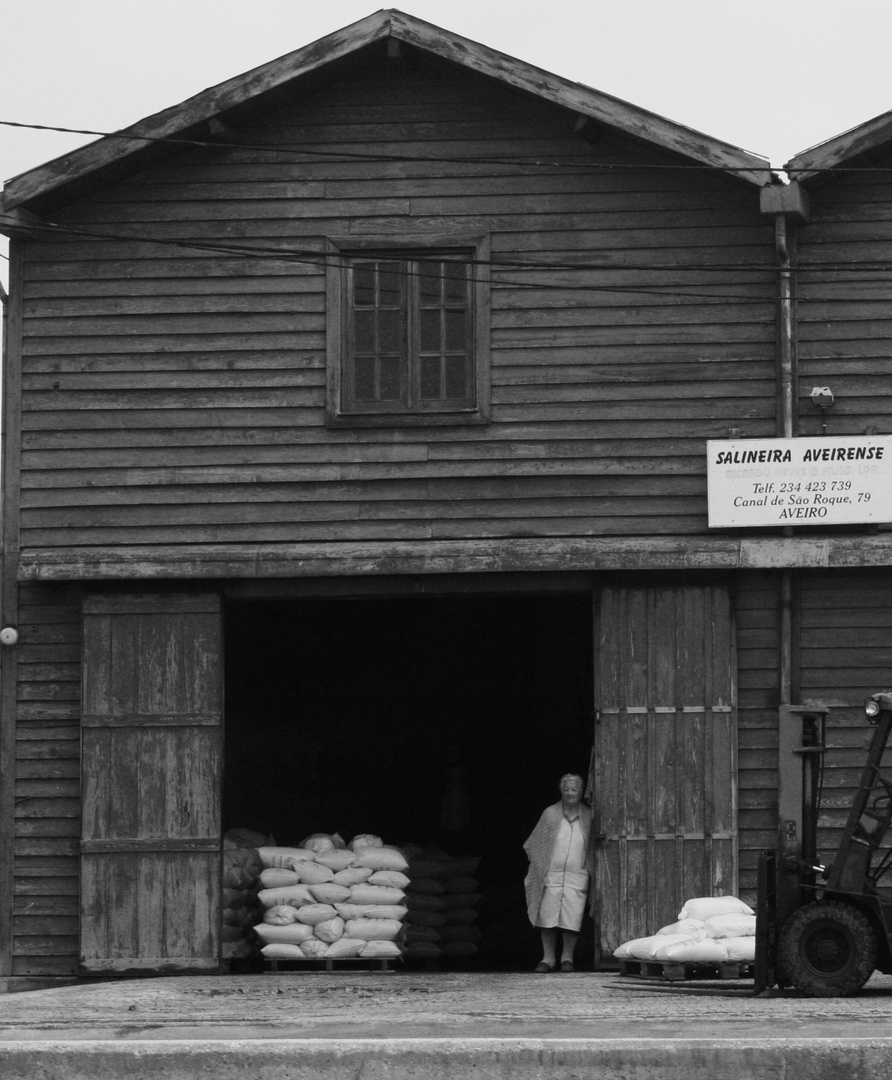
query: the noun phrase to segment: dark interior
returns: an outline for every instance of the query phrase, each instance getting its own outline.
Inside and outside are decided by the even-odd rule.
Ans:
[[[228,605],[226,627],[226,744],[223,828],[245,827],[270,834],[278,845],[295,845],[310,832],[338,832],[345,841],[361,831],[375,833],[389,843],[419,845],[455,856],[480,855],[480,954],[460,966],[493,970],[525,969],[537,959],[538,936],[526,919],[523,890],[526,861],[522,845],[544,807],[558,799],[558,778],[567,771],[587,773],[592,737],[592,624],[590,595],[236,602]],[[579,961],[592,954],[582,940]]]

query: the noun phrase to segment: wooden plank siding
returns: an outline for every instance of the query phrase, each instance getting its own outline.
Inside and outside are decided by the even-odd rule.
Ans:
[[[78,932],[80,803],[80,589],[75,586],[52,586],[28,583],[21,585],[18,657],[18,717],[16,737],[12,975],[70,975],[77,971]]]
[[[827,415],[827,434],[855,435],[892,432],[892,399],[888,390],[892,370],[892,286],[887,269],[892,250],[892,188],[888,172],[892,156],[884,150],[854,164],[868,167],[863,171],[843,171],[831,177],[819,174],[807,182],[811,206],[811,222],[798,231],[800,395],[807,396],[813,385],[830,386],[836,402]],[[831,706],[819,836],[821,856],[829,859],[838,842],[863,764],[870,731],[864,720],[863,701],[870,694],[892,685],[892,572],[881,570],[831,575],[823,572],[801,576],[801,681],[803,700],[823,701]],[[811,435],[822,432],[819,411],[803,402],[800,414],[800,434]],[[892,766],[892,752],[887,751],[883,765]]]
[[[751,437],[775,434],[772,228],[749,186],[706,170],[670,168],[681,161],[607,132],[593,147],[574,134],[575,115],[436,61],[415,66],[379,64],[267,116],[236,134],[241,146],[191,151],[54,213],[53,220],[115,239],[62,233],[27,245],[23,387],[22,549],[30,554],[62,548],[286,544],[351,541],[706,534],[705,438],[724,438],[732,427]],[[479,427],[326,429],[323,249],[326,237],[440,233],[490,233],[492,244],[492,422]],[[249,257],[187,246],[191,243],[265,248]],[[356,161],[356,153],[393,155],[394,160]],[[298,259],[269,255],[291,248],[309,252]],[[503,265],[519,261],[540,265],[527,271]]]
[[[774,847],[777,842],[777,798],[778,776],[777,760],[779,687],[778,664],[780,647],[779,584],[777,575],[764,572],[738,575],[735,600],[736,612],[738,683],[738,892],[745,901],[754,903],[756,896],[758,855],[761,850]]]
[[[814,385],[830,385],[836,401],[826,420],[828,434],[886,433],[892,430],[892,397],[888,394],[892,364],[892,283],[887,270],[892,253],[892,184],[883,169],[892,168],[892,155],[887,154],[871,159],[868,172],[844,172],[830,179],[821,177],[809,184],[811,222],[798,231],[800,389],[805,397]],[[807,403],[801,405],[800,434],[821,434],[821,412]]]
[[[803,700],[807,703],[824,703],[831,706],[826,725],[828,751],[825,757],[822,807],[819,819],[819,853],[829,860],[839,841],[866,757],[866,746],[872,731],[864,716],[864,701],[869,695],[892,686],[892,570],[870,572],[803,574],[800,584],[800,661]],[[888,747],[882,762],[888,778],[892,761],[892,747]]]

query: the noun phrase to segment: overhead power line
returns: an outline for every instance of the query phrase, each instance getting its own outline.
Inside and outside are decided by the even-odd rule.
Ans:
[[[473,156],[420,155],[371,153],[346,149],[328,150],[306,146],[291,147],[280,144],[252,144],[223,136],[207,139],[186,138],[174,136],[141,135],[126,131],[103,131],[92,129],[37,124],[0,119],[0,125],[10,127],[70,134],[77,134],[142,143],[170,144],[175,146],[219,149],[229,148],[356,161],[381,161],[401,163],[428,163],[515,164],[519,166],[616,170],[684,170],[752,173],[759,170],[772,171],[769,162],[738,166],[703,163],[677,164],[649,164],[594,161],[588,158],[549,159]]]
[[[782,166],[771,166],[769,162],[737,166],[712,163],[654,164],[593,161],[587,158],[549,159],[499,157],[389,154],[360,152],[347,149],[327,150],[306,146],[296,147],[246,143],[226,136],[204,139],[138,134],[123,130],[113,131],[32,123],[0,119],[0,126],[31,130],[83,135],[147,144],[154,143],[185,147],[221,149],[221,147],[346,160],[433,163],[447,162],[568,168],[616,170],[678,170],[752,173],[760,171],[773,172],[785,171]],[[808,166],[802,170],[810,173],[891,173],[892,166],[869,166],[834,165],[830,166]]]

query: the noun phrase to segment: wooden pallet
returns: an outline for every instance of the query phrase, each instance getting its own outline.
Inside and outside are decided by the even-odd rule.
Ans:
[[[693,963],[649,961],[632,959],[620,960],[620,975],[625,976],[672,981],[695,980],[750,979],[754,977],[754,965],[749,962]]]
[[[264,960],[264,974],[278,974],[299,972],[325,972],[342,971],[350,969],[361,971],[395,972],[394,964],[402,957],[382,958],[342,957],[344,958],[292,959]]]

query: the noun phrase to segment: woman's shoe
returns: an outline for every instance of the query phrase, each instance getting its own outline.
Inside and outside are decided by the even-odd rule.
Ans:
[[[554,964],[550,965],[543,961],[538,963],[534,969],[534,973],[550,973],[554,971]]]
[[[563,960],[560,965],[560,971],[563,973],[573,973],[575,969],[573,962],[568,960]]]

